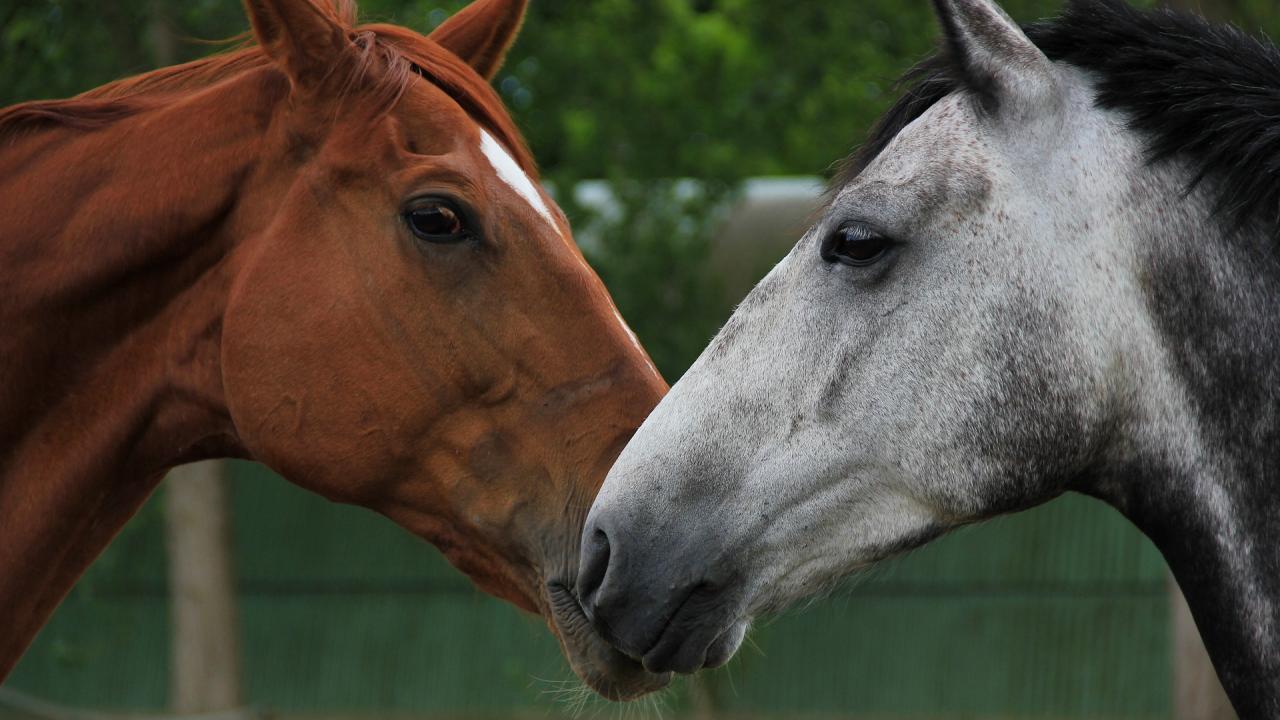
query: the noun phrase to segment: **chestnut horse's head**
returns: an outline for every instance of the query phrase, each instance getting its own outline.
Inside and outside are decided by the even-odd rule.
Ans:
[[[577,672],[598,691],[615,698],[635,696],[665,683],[604,644],[587,625],[573,596],[580,528],[599,485],[619,451],[667,388],[575,245],[564,216],[539,186],[529,154],[489,83],[522,21],[524,0],[478,0],[427,37],[396,26],[353,26],[351,8],[335,9],[312,0],[246,0],[256,39],[259,81],[276,102],[256,120],[264,134],[259,159],[229,220],[244,231],[222,332],[222,366],[227,404],[244,449],[292,481],[332,499],[370,507],[436,545],[481,587],[526,609],[546,615]]]

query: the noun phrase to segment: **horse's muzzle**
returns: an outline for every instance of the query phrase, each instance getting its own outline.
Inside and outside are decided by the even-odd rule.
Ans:
[[[648,671],[637,661],[621,653],[595,631],[570,587],[565,582],[552,580],[546,584],[550,609],[550,620],[575,673],[594,690],[610,700],[628,701],[665,687],[671,680],[671,673],[653,673]]]
[[[737,651],[749,622],[740,617],[732,583],[721,581],[708,559],[714,552],[659,553],[626,546],[625,539],[609,532],[605,522],[594,516],[585,526],[577,590],[583,612],[601,636],[628,657],[640,662],[649,673],[687,673],[724,664]]]

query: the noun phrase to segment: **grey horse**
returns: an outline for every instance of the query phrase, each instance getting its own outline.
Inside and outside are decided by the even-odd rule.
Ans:
[[[1034,506],[1069,491],[1095,496],[1118,508],[1155,542],[1184,590],[1221,678],[1242,718],[1280,717],[1280,151],[1280,53],[1269,42],[1171,10],[1139,11],[1116,0],[1077,0],[1059,18],[1020,28],[989,0],[934,0],[945,36],[944,51],[912,72],[912,84],[836,180],[819,220],[749,296],[630,442],[606,480],[585,526],[577,596],[587,616],[616,647],[654,671],[689,672],[723,663],[736,651],[751,620],[818,592],[843,576],[963,525]]]

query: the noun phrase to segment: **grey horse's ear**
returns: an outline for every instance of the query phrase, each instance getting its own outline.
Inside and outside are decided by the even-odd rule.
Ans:
[[[1019,115],[1057,106],[1059,99],[1059,89],[1052,63],[1009,16],[992,0],[932,0],[943,28],[948,50],[962,71],[967,85],[982,101],[984,106],[990,111],[1012,109]]]

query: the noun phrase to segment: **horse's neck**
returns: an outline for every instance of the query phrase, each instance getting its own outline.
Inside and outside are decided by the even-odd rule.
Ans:
[[[1214,463],[1196,468],[1136,468],[1131,479],[1161,490],[1130,499],[1125,511],[1162,552],[1190,607],[1213,663],[1241,718],[1280,718],[1280,504],[1274,494],[1244,488],[1252,480]]]
[[[168,466],[203,457],[236,453],[235,434],[223,402],[219,363],[221,318],[231,277],[226,222],[236,204],[239,183],[253,155],[250,124],[228,121],[226,110],[209,107],[202,127],[172,125],[180,108],[156,108],[91,132],[51,127],[0,142],[0,320],[0,424],[0,617],[5,618],[0,640],[0,679],[5,675],[75,580],[148,496]]]
[[[1276,559],[1280,546],[1280,506],[1273,497],[1247,493],[1222,493],[1216,490],[1197,490],[1184,500],[1160,502],[1144,508],[1135,519],[1162,552],[1189,605],[1217,671],[1241,718],[1280,718],[1280,564]],[[1204,478],[1185,477],[1179,482],[1204,483]]]
[[[1147,414],[1158,419],[1135,436],[1144,447],[1124,470],[1123,491],[1116,503],[1149,535],[1166,558],[1191,607],[1219,673],[1242,718],[1280,717],[1280,385],[1280,266],[1271,240],[1215,239],[1215,227],[1177,237],[1163,237],[1147,277],[1148,307],[1159,331],[1169,367],[1169,399],[1156,401]]]

